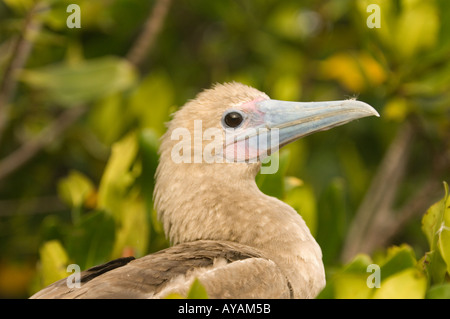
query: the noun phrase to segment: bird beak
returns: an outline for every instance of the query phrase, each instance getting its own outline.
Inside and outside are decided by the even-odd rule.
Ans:
[[[292,102],[267,99],[254,102],[254,106],[248,113],[248,118],[243,126],[228,137],[225,147],[226,160],[245,161],[260,160],[287,144],[312,133],[325,130],[368,116],[379,116],[378,112],[371,106],[361,101],[352,100],[317,102]]]
[[[307,102],[307,103],[272,100],[264,100],[256,103],[257,109],[264,114],[264,121],[267,128],[279,130],[279,148],[297,139],[316,132],[330,129],[357,119],[373,115],[379,117],[378,112],[372,107],[364,102],[353,100],[318,102]]]

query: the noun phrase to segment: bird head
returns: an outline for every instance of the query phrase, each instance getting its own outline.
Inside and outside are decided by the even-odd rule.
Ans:
[[[259,202],[265,202],[268,210],[281,212],[287,209],[286,205],[263,197],[255,182],[255,177],[261,169],[261,162],[280,147],[311,133],[331,128],[359,118],[379,114],[367,104],[353,100],[326,102],[312,102],[306,103],[272,100],[264,93],[240,83],[217,84],[198,94],[195,99],[189,101],[175,113],[161,142],[159,164],[157,169],[154,196],[155,207],[158,212],[158,218],[163,222],[165,232],[173,243],[177,243],[201,239],[236,240],[242,242],[249,242],[251,238],[260,238],[256,233],[245,230],[254,216],[253,212],[260,211]],[[236,223],[245,218],[249,223]]]
[[[163,140],[163,148],[170,151],[170,157],[174,163],[237,163],[258,164],[268,156],[283,146],[300,138],[315,132],[329,129],[346,123],[353,120],[373,115],[379,116],[376,110],[366,103],[354,100],[350,100],[319,102],[289,102],[270,99],[266,94],[248,86],[235,82],[223,84],[218,84],[211,88],[200,93],[195,99],[190,101],[176,113]]]

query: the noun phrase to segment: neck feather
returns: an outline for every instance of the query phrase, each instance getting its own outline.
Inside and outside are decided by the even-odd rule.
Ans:
[[[313,298],[323,287],[325,280],[321,251],[302,218],[294,209],[278,199],[263,194],[258,188],[254,179],[259,167],[243,163],[223,164],[169,164],[161,162],[158,168],[155,192],[155,204],[158,212],[158,216],[163,223],[166,234],[173,244],[202,240],[220,240],[238,242],[258,249],[268,258],[276,262],[290,281],[294,288],[294,295],[299,298]]]

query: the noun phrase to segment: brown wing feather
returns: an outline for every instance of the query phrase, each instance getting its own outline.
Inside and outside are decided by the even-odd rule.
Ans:
[[[257,250],[247,246],[231,242],[201,240],[177,245],[138,259],[128,258],[117,259],[102,265],[93,267],[81,273],[81,288],[67,288],[66,279],[61,280],[49,286],[32,296],[32,298],[149,298],[167,287],[167,285],[175,279],[199,269],[213,266],[215,261],[221,259],[229,263],[254,258],[266,258]]]

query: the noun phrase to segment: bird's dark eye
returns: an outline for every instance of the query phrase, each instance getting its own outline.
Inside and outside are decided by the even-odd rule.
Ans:
[[[229,113],[228,113],[224,116],[223,121],[225,124],[227,126],[231,128],[235,128],[239,126],[242,122],[243,120],[243,116],[239,112],[233,111]]]

